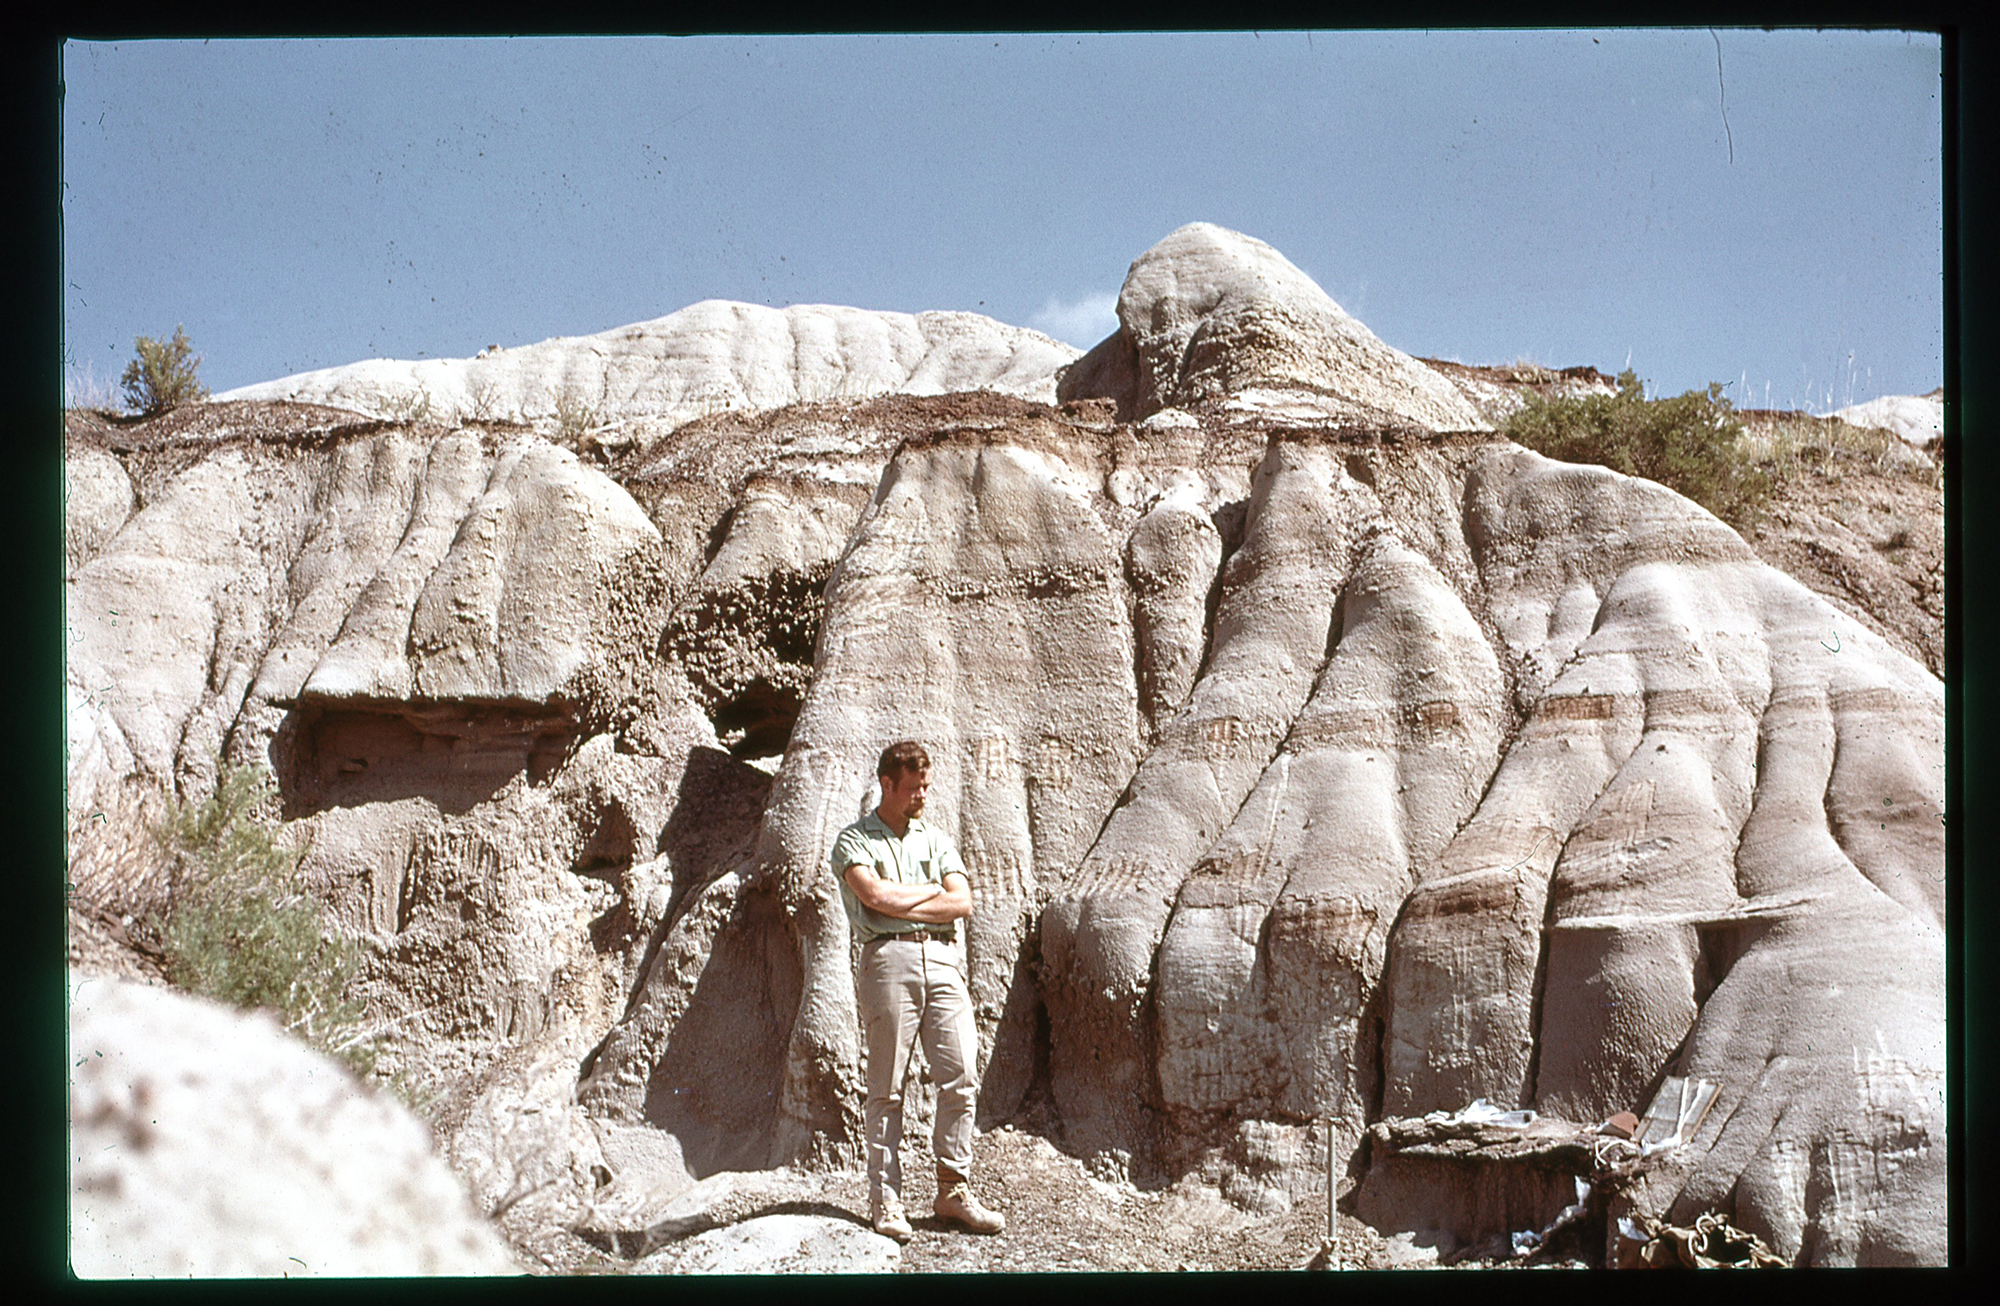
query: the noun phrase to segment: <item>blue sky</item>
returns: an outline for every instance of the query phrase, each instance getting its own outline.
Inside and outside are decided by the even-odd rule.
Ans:
[[[1182,222],[1210,220],[1270,242],[1391,345],[1415,354],[1479,363],[1630,365],[1659,393],[1725,380],[1738,403],[1813,408],[1932,389],[1942,382],[1940,43],[1929,33],[1670,31],[617,38],[75,43],[63,48],[65,351],[73,388],[111,387],[139,336],[187,328],[213,390],[366,358],[460,356],[657,317],[703,298],[979,311],[1087,346],[1116,326],[1110,309],[1130,260]]]

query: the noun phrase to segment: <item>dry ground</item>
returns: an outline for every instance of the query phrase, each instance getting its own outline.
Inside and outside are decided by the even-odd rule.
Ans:
[[[1783,472],[1762,520],[1743,534],[1762,559],[1787,573],[1944,679],[1944,523],[1942,478],[1938,451],[1916,451],[1876,432],[1858,431],[1835,422],[1791,419],[1793,429],[1816,427],[1782,462]],[[1777,422],[1752,419],[1751,431],[1768,439]]]
[[[916,1233],[899,1258],[898,1273],[1207,1272],[1440,1269],[1438,1253],[1404,1234],[1390,1239],[1341,1211],[1330,1260],[1320,1255],[1328,1240],[1324,1189],[1277,1215],[1255,1216],[1235,1207],[1195,1176],[1154,1192],[1100,1179],[1041,1136],[1005,1124],[975,1140],[976,1181],[983,1201],[1006,1214],[1009,1228],[1000,1236],[974,1236],[931,1216],[931,1159],[921,1140],[905,1140],[906,1201]],[[759,1200],[732,1213],[733,1221],[780,1213],[820,1215],[865,1226],[868,1207],[865,1175],[856,1170],[819,1175],[788,1171],[772,1175]],[[523,1257],[537,1274],[674,1273],[678,1247],[668,1243],[639,1260],[621,1259],[571,1234],[552,1237],[545,1230]],[[1559,1250],[1553,1258],[1535,1258],[1535,1268],[1585,1268],[1584,1262]],[[1457,1268],[1500,1268],[1503,1263],[1467,1259]]]

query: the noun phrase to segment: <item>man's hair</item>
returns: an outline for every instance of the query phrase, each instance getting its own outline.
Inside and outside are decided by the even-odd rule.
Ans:
[[[882,752],[878,761],[878,778],[894,778],[911,773],[927,772],[931,765],[928,753],[920,743],[912,740],[906,740],[892,744]]]

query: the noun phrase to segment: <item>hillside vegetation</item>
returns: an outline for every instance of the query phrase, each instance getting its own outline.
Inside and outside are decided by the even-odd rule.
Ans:
[[[1665,399],[1648,399],[1636,374],[1628,368],[1617,376],[1617,394],[1531,396],[1508,420],[1503,433],[1518,444],[1563,461],[1596,464],[1667,485],[1740,529],[1754,524],[1765,508],[1774,487],[1774,470],[1760,460],[1720,383]]]

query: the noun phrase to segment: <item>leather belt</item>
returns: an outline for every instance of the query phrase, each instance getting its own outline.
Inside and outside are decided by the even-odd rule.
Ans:
[[[882,936],[878,941],[913,940],[928,940],[951,944],[956,942],[955,932],[924,929],[926,930],[904,931]]]

